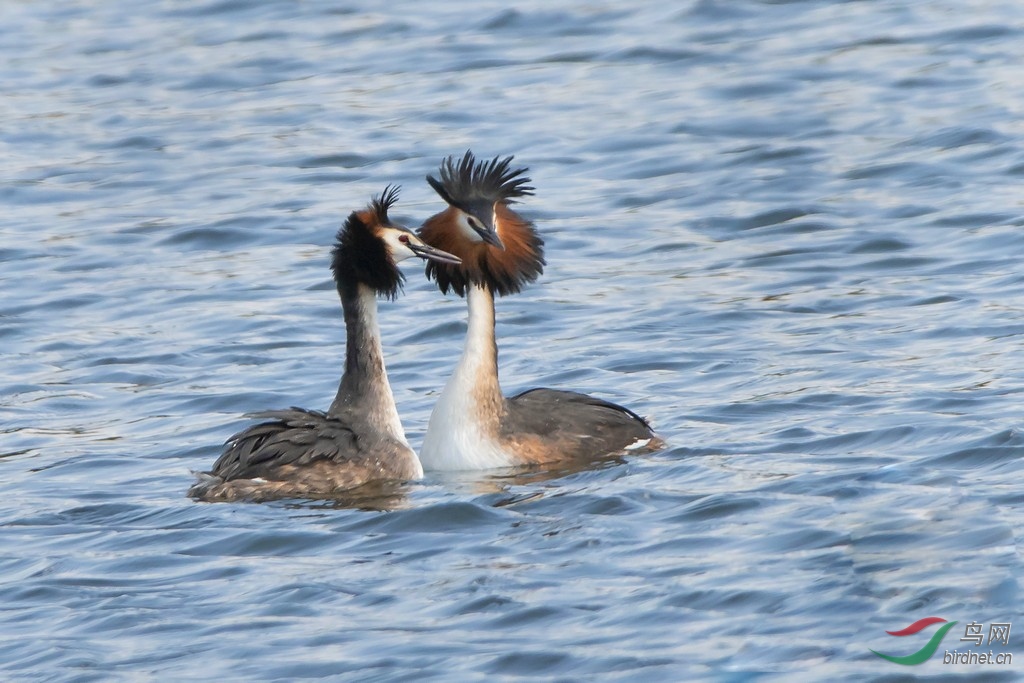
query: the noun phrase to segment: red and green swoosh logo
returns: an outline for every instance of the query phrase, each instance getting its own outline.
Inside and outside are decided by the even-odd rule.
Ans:
[[[895,631],[886,631],[889,635],[902,637],[915,634],[936,623],[943,623],[944,625],[938,629],[928,642],[919,651],[903,656],[896,656],[884,654],[874,650],[870,650],[880,657],[894,663],[904,665],[918,665],[929,659],[935,652],[947,633],[957,622],[948,622],[944,619],[937,617],[926,617],[915,622],[903,629]]]

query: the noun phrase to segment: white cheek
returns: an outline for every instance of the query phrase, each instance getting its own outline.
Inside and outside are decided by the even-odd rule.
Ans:
[[[482,242],[483,240],[479,233],[470,226],[466,214],[459,212],[457,224],[463,237],[472,242]]]
[[[416,255],[414,253],[409,247],[402,243],[396,241],[389,244],[392,260],[396,263],[398,263]]]
[[[394,253],[394,262],[398,263],[407,259],[416,256],[410,248],[405,245],[398,245],[398,247]]]

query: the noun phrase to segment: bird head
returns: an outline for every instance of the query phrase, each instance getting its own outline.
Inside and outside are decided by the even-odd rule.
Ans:
[[[509,207],[518,198],[534,194],[525,168],[511,168],[512,156],[479,162],[469,150],[459,159],[450,156],[442,162],[437,177],[428,174],[427,182],[448,205],[446,209],[428,219],[418,232],[426,243],[452,253],[461,259],[461,264],[427,263],[426,275],[436,280],[443,293],[451,289],[463,297],[468,284],[486,286],[499,295],[518,292],[524,285],[535,280],[544,271],[543,242],[531,222]]]
[[[405,280],[397,265],[401,261],[415,256],[431,262],[455,266],[461,263],[458,257],[430,245],[409,229],[390,220],[388,211],[398,199],[399,186],[390,185],[364,209],[352,212],[338,233],[332,255],[332,269],[339,291],[342,287],[364,284],[383,296],[394,299]]]

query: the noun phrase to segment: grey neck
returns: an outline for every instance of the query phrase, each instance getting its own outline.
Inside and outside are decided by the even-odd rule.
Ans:
[[[328,412],[336,416],[344,413],[360,415],[380,430],[404,441],[404,434],[386,372],[379,326],[377,320],[377,304],[375,292],[364,284],[344,285],[339,288],[346,326],[346,353],[345,368],[337,394]]]

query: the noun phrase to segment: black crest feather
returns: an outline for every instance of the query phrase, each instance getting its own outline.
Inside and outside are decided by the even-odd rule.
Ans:
[[[474,203],[483,200],[492,203],[499,201],[511,202],[515,198],[533,194],[534,188],[528,184],[532,180],[524,175],[526,168],[511,169],[512,155],[504,158],[495,157],[491,160],[478,162],[471,151],[467,150],[464,156],[458,161],[455,156],[448,156],[442,163],[439,170],[440,181],[429,174],[426,178],[428,183],[449,204],[465,210]]]
[[[374,212],[377,222],[381,225],[390,225],[390,221],[388,215],[388,210],[397,202],[401,186],[389,184],[384,189],[381,195],[373,198],[370,205],[371,210]]]
[[[367,285],[380,295],[390,299],[396,298],[404,281],[404,277],[391,257],[380,233],[380,228],[391,225],[387,214],[388,210],[397,200],[400,187],[389,184],[381,194],[373,199],[366,210],[352,212],[337,234],[335,246],[332,251],[332,270],[339,293],[353,289],[359,284]]]

